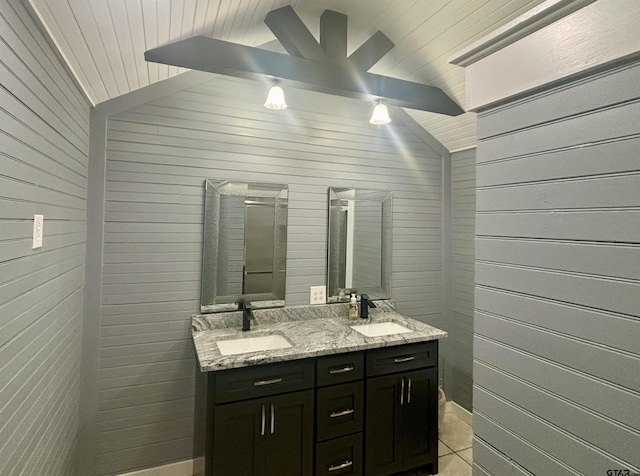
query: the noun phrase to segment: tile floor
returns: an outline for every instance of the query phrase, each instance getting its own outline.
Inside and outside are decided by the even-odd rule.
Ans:
[[[472,438],[473,434],[472,427],[449,410],[446,410],[444,420],[444,424],[439,433],[438,449],[439,459],[439,469],[438,476],[472,476]],[[400,476],[426,476],[431,474],[423,470],[405,472]]]

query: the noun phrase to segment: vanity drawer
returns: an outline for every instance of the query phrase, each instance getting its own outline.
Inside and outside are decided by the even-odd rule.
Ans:
[[[364,381],[356,382],[318,389],[316,401],[317,429],[317,440],[321,441],[361,431],[363,427],[364,403]]]
[[[389,347],[368,351],[366,355],[366,372],[367,376],[373,376],[406,371],[420,368],[429,367],[437,365],[438,352],[437,340],[427,342]]]
[[[310,360],[299,360],[287,362],[259,365],[243,368],[215,372],[215,403],[223,403],[261,397],[313,388],[314,384],[314,363]]]
[[[317,358],[317,387],[345,383],[364,378],[364,355],[361,351],[348,353]]]
[[[321,443],[316,444],[316,476],[332,476],[363,475],[362,450],[362,433],[357,433]]]

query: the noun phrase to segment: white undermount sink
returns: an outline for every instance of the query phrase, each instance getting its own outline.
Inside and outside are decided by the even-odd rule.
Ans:
[[[271,334],[252,337],[243,337],[235,339],[217,341],[217,345],[222,355],[235,355],[245,353],[286,348],[293,347],[292,343],[285,337],[279,334]]]
[[[351,326],[352,329],[368,337],[378,337],[388,335],[412,332],[412,330],[400,324],[393,322],[382,322],[378,323]]]

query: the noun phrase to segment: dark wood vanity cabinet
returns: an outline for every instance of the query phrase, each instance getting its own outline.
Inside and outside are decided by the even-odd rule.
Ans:
[[[355,352],[317,358],[316,423],[316,476],[340,475],[363,475],[363,435],[365,407],[364,402],[364,352]]]
[[[365,443],[365,470],[367,475],[387,475],[428,464],[433,475],[437,472],[437,385],[438,381],[437,368],[437,347],[433,345],[414,344],[371,352],[367,356]]]
[[[206,476],[280,476],[284,474],[295,476],[307,476],[313,473],[314,433],[314,364],[310,359],[221,371],[210,376],[208,393],[210,397],[209,410],[212,414],[211,439],[205,460]]]
[[[313,462],[313,389],[265,398],[215,406],[214,416],[214,446],[213,475],[237,476],[256,475],[272,476],[291,475],[305,476],[311,474]]]
[[[388,475],[407,469],[431,464],[432,474],[437,471],[437,341],[418,343],[216,372],[210,375],[208,389],[209,432],[205,463],[207,476],[241,476],[272,475],[303,476]]]

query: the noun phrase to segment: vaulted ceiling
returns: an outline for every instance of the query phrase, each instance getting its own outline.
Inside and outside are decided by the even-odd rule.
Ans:
[[[453,53],[541,3],[543,0],[28,0],[37,13],[92,103],[96,104],[150,84],[183,73],[184,69],[144,61],[144,52],[155,47],[199,35],[284,52],[263,20],[269,11],[289,4],[318,39],[320,14],[328,8],[348,15],[348,54],[352,52],[378,30],[387,35],[396,46],[371,68],[370,72],[439,87],[464,108],[465,86],[463,69],[448,63],[447,59]],[[455,117],[406,109],[413,118],[451,151],[474,146],[476,141],[475,113],[466,113]]]

